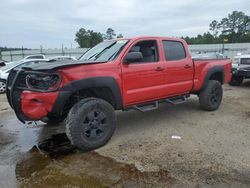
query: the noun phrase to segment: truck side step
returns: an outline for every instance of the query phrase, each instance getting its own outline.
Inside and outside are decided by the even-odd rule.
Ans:
[[[147,104],[141,105],[134,105],[133,108],[141,112],[145,112],[153,110],[158,109],[159,103],[160,102],[156,101],[155,102]]]
[[[158,109],[159,103],[166,102],[170,103],[171,104],[175,104],[173,105],[180,104],[186,102],[187,98],[191,95],[188,94],[184,95],[183,95],[170,98],[166,99],[162,99],[157,101],[155,101],[148,103],[144,104],[134,105],[124,110],[132,109],[130,108],[137,110],[141,112],[145,112],[153,110]]]
[[[171,104],[175,104],[173,105],[180,104],[186,102],[186,101],[189,96],[187,95],[183,95],[185,96],[180,96],[172,98],[166,99],[166,103],[167,102]]]

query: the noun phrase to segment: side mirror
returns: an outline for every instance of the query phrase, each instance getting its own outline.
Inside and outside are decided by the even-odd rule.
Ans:
[[[130,52],[126,55],[124,63],[127,64],[134,62],[138,62],[142,61],[143,57],[143,56],[141,52]]]

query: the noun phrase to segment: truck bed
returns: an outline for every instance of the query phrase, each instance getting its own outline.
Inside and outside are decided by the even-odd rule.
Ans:
[[[194,71],[194,85],[193,90],[195,91],[199,91],[201,88],[205,79],[205,75],[207,75],[208,71],[210,71],[214,69],[223,69],[223,72],[231,72],[232,64],[232,63],[231,59],[227,58],[228,59],[193,59]],[[231,74],[223,74],[224,80],[222,80],[222,85],[223,83],[227,83],[229,82],[231,78]]]

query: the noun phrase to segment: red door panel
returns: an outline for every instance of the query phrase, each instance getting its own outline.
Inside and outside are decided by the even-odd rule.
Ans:
[[[160,52],[159,51],[159,41],[154,39],[150,39],[146,40],[141,40],[135,41],[127,53],[132,52],[139,52],[142,54],[143,58],[141,62],[135,62],[128,64],[121,64],[122,70],[123,94],[124,105],[127,106],[132,104],[141,103],[157,99],[163,97],[165,94],[163,89],[165,82],[164,74],[165,68],[165,62],[161,62],[159,56]]]
[[[164,74],[164,63],[157,62],[153,62],[151,63],[146,63],[130,64],[126,65],[126,64],[122,65],[122,73],[124,100],[125,105],[128,105],[147,101],[164,96],[163,87],[165,83]]]
[[[185,94],[190,92],[193,86],[193,77],[194,71],[193,62],[191,58],[185,51],[186,48],[187,50],[187,45],[186,47],[179,41],[169,41],[167,49],[166,48],[163,43],[167,41],[163,41],[161,44],[161,49],[163,61],[165,62],[165,69],[164,73],[165,83],[167,86],[165,92],[166,96],[172,96]],[[181,48],[182,49],[182,53],[178,52]]]

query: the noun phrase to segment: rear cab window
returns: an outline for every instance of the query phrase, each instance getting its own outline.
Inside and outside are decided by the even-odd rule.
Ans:
[[[165,55],[165,59],[168,61],[174,61],[181,60],[186,58],[186,52],[184,47],[182,43],[178,41],[176,41],[164,40],[163,42],[163,46]]]

